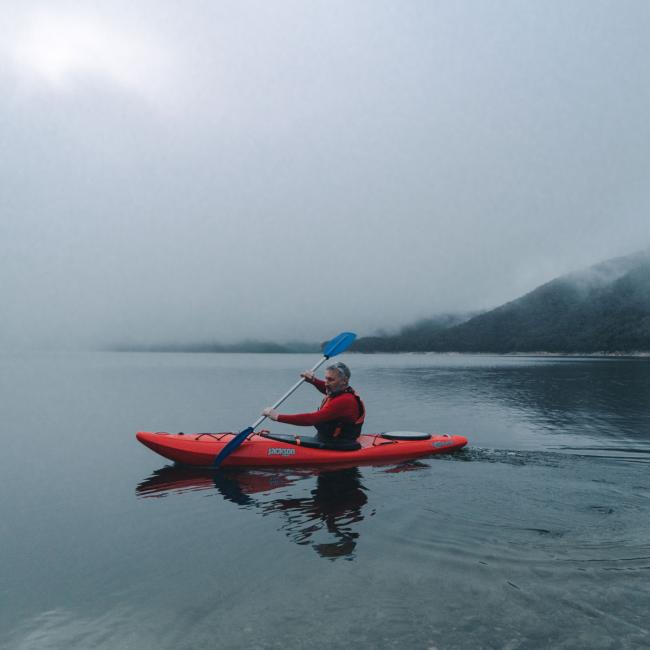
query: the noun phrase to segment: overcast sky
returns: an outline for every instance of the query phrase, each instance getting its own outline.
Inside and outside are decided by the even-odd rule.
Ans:
[[[315,1],[113,0],[109,2],[3,2],[0,11],[0,346],[126,341],[276,339],[320,340],[347,328],[366,334],[443,312],[483,309],[511,300],[560,274],[650,246],[650,1]]]

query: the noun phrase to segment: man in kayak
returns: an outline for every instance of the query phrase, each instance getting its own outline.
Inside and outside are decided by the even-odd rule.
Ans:
[[[350,370],[344,363],[338,362],[326,367],[324,381],[317,378],[308,371],[300,375],[325,396],[318,410],[310,413],[294,414],[279,414],[275,409],[268,407],[263,410],[262,414],[277,422],[301,426],[315,426],[317,433],[316,439],[329,448],[354,450],[360,447],[358,440],[365,417],[365,407],[357,393],[349,386]]]

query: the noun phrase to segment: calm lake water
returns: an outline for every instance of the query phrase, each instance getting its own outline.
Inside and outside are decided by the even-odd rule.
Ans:
[[[313,355],[91,354],[0,355],[0,386],[2,438],[0,509],[0,647],[15,649],[77,649],[322,648],[341,647],[449,649],[464,648],[650,648],[650,360],[423,355],[344,355],[368,409],[366,432],[406,429],[465,434],[471,443],[465,452],[415,462],[314,472],[302,469],[227,471],[217,474],[175,468],[135,441],[136,430],[196,431],[239,430],[254,421],[262,408],[276,400],[315,359]],[[315,408],[319,394],[305,385],[286,403],[285,413]]]

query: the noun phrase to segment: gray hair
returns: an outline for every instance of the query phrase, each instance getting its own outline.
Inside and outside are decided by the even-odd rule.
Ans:
[[[350,369],[342,362],[336,362],[325,369],[335,371],[342,377],[349,381],[351,374]]]

